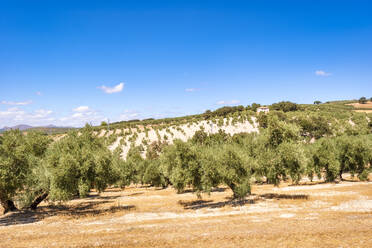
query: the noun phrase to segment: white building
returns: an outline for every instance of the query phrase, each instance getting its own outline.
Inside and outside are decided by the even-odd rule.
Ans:
[[[269,108],[267,107],[260,107],[258,108],[257,109],[257,113],[264,112],[264,113],[268,113],[269,112]]]

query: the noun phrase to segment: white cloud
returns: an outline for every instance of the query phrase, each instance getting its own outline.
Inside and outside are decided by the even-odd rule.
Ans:
[[[194,92],[199,90],[196,88],[186,88],[185,91],[188,92]]]
[[[74,108],[70,114],[66,116],[60,117],[57,121],[60,125],[67,126],[81,127],[87,123],[94,125],[98,124],[105,119],[100,113],[92,109],[87,106],[81,106]]]
[[[39,91],[38,90],[35,94],[39,96],[41,96],[43,94]]]
[[[16,107],[12,107],[14,108],[10,108],[4,111],[0,111],[0,119],[9,118],[16,118],[18,116],[24,115],[25,113],[24,111]]]
[[[83,113],[75,113],[70,117],[75,118],[79,118],[83,117]]]
[[[72,110],[75,112],[86,112],[90,110],[88,106],[80,106],[74,109]]]
[[[122,82],[117,85],[113,87],[108,87],[104,85],[97,87],[100,89],[104,91],[105,93],[110,94],[120,92],[122,91],[124,87],[124,83]]]
[[[240,103],[240,102],[239,100],[235,100],[227,101],[222,100],[220,101],[219,101],[215,104],[222,105],[231,105]]]
[[[40,118],[44,118],[48,116],[54,112],[50,110],[39,109],[39,110],[34,111],[34,114],[30,117],[36,119]]]
[[[11,101],[2,101],[1,104],[9,105],[13,105],[18,106],[28,105],[32,103],[31,99],[30,101],[17,102]]]
[[[69,126],[80,127],[86,124],[86,123],[90,123],[94,125],[98,124],[105,119],[99,112],[93,110],[86,106],[81,106],[74,109],[68,115],[62,116],[57,117],[55,113],[51,110],[45,109],[39,109],[31,111],[27,111],[18,106],[14,106],[9,108],[5,110],[0,110],[0,129],[4,126],[12,126],[20,124],[27,124],[33,126],[45,126],[49,124],[53,124],[59,126]]]
[[[136,111],[132,110],[125,110],[123,114],[121,114],[119,118],[120,118],[121,121],[125,121],[135,119],[139,117],[140,115],[140,113]]]
[[[40,126],[48,124],[47,122],[54,120],[50,115],[54,112],[50,110],[40,109],[31,112],[27,112],[17,107],[12,107],[4,111],[0,111],[0,122],[4,125],[11,126],[19,124],[27,124],[35,126]]]
[[[327,77],[332,75],[332,73],[326,72],[322,70],[316,70],[315,73],[315,75],[320,76]]]

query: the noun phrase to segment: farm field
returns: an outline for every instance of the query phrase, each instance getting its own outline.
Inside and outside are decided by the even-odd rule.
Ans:
[[[61,205],[42,204],[36,212],[27,212],[8,214],[0,217],[0,247],[232,247],[372,247],[372,182],[358,182],[344,181],[340,183],[318,183],[313,185],[303,181],[300,186],[281,184],[278,188],[271,185],[252,185],[252,195],[246,197],[244,202],[231,201],[232,192],[226,188],[215,189],[209,196],[205,194],[199,199],[191,192],[177,194],[173,188],[162,189],[151,187],[130,186],[124,190],[110,188],[100,195],[93,191],[88,198],[69,201]]]
[[[308,1],[80,1],[18,1],[1,1],[0,78],[0,248],[120,247],[131,248],[233,248],[238,247],[303,248],[372,248],[372,58],[372,14],[372,1],[322,1],[321,5]]]
[[[349,105],[350,105],[354,107],[356,112],[372,113],[372,102],[370,101],[368,101],[368,102],[364,104],[356,103],[346,104]]]

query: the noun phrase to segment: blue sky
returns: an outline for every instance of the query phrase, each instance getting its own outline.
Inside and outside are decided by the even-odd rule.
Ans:
[[[288,100],[302,103],[372,96],[372,1],[366,1],[207,1],[154,1],[93,1],[36,1],[0,0],[0,127],[18,124],[80,126],[87,122],[96,124],[105,119],[115,121],[138,118],[176,116],[198,113],[225,105],[250,104],[254,102],[268,104],[282,100]]]

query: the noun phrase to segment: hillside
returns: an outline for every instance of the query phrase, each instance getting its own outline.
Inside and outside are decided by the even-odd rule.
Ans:
[[[208,134],[215,134],[219,132],[223,132],[232,136],[235,134],[246,133],[259,132],[261,123],[261,127],[265,125],[262,121],[265,121],[264,114],[259,114],[255,111],[260,105],[258,104],[254,106],[247,106],[223,107],[214,111],[208,111],[202,114],[174,118],[137,120],[123,122],[113,123],[108,126],[98,126],[94,127],[95,133],[98,137],[105,139],[111,151],[117,149],[121,149],[121,157],[125,159],[131,147],[140,147],[144,158],[149,145],[155,142],[173,144],[174,140],[179,139],[185,142],[192,138],[197,131],[202,131]],[[283,102],[270,105],[271,110],[268,116],[276,115],[287,122],[294,123],[300,126],[304,133],[321,132],[325,130],[329,133],[339,134],[346,131],[350,132],[354,129],[358,129],[362,130],[368,123],[368,116],[364,113],[357,113],[354,108],[355,101],[351,100],[347,101],[334,101],[318,105],[310,104],[295,104],[288,102]],[[282,108],[286,108],[287,105],[296,107],[296,111],[288,111],[283,113]],[[323,126],[328,122],[329,127]]]
[[[149,126],[132,128],[116,129],[108,131],[104,129],[97,133],[98,137],[104,137],[108,138],[110,144],[113,140],[114,141],[109,147],[112,151],[118,148],[118,147],[122,149],[121,157],[125,159],[129,150],[133,146],[138,146],[142,145],[144,147],[143,156],[145,156],[147,144],[148,145],[154,142],[166,142],[171,145],[175,139],[179,139],[183,141],[186,141],[192,138],[196,132],[202,130],[209,134],[214,134],[222,131],[230,135],[241,133],[245,133],[258,132],[258,124],[256,121],[256,117],[251,117],[243,118],[243,116],[239,116],[238,118],[223,118],[206,121],[196,121],[192,123],[177,124],[166,126],[160,126],[154,127],[150,125]]]

